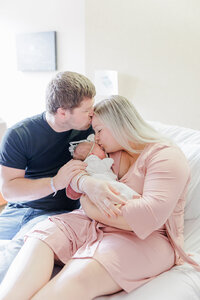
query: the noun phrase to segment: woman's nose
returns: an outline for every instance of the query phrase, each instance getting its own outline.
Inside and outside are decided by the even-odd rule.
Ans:
[[[96,133],[95,135],[95,143],[98,143],[99,139]]]

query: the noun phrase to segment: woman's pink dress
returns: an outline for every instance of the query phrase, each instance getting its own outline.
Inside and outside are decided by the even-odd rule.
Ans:
[[[179,148],[175,146],[168,146],[160,144],[154,144],[146,147],[137,160],[130,168],[128,172],[122,177],[120,181],[126,184],[141,195],[141,199],[130,199],[123,209],[123,216],[133,231],[127,231],[108,226],[90,219],[87,217],[82,209],[76,210],[72,212],[51,217],[46,221],[40,223],[27,235],[36,237],[42,240],[52,248],[57,258],[65,264],[72,258],[92,258],[102,264],[119,286],[127,292],[129,292],[152,279],[159,274],[169,269],[175,264],[179,264],[184,260],[195,264],[191,259],[186,256],[181,247],[183,244],[183,233],[185,197],[190,175],[188,164],[185,157]],[[114,160],[113,171],[118,174],[121,152],[110,155]],[[76,199],[79,195],[74,192],[69,188],[68,195]]]

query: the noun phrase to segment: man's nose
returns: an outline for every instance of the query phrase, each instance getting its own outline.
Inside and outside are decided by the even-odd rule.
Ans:
[[[93,117],[94,113],[94,109],[92,108],[89,112],[89,116],[92,117]]]

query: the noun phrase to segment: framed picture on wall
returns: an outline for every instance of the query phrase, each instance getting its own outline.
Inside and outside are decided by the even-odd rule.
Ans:
[[[19,71],[53,71],[57,69],[56,41],[56,31],[50,31],[48,32],[42,32],[28,33],[18,34],[16,37],[17,59],[17,67]]]

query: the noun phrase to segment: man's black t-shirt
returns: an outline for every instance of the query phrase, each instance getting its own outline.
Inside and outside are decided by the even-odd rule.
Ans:
[[[8,129],[1,142],[0,155],[0,164],[4,166],[25,170],[25,178],[35,179],[55,176],[60,168],[61,167],[72,158],[68,148],[69,148],[69,142],[84,139],[90,134],[93,133],[92,127],[85,131],[70,130],[68,131],[59,133],[54,131],[49,125],[46,120],[45,113],[28,118],[20,122]],[[23,206],[46,210],[61,210],[65,209],[70,211],[79,207],[79,201],[71,200],[66,196],[65,189],[56,192],[58,193],[53,197],[53,193],[43,198],[32,201],[24,202],[20,204]]]

